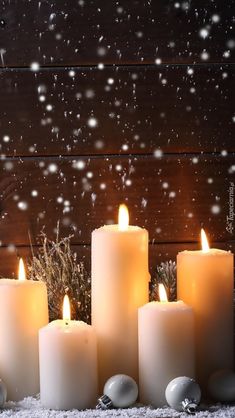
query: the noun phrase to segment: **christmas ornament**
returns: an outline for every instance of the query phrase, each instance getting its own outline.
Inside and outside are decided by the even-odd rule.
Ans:
[[[138,396],[138,387],[135,381],[129,376],[123,374],[115,375],[108,379],[104,387],[103,395],[99,398],[98,402],[97,409],[126,408],[134,404]]]
[[[0,408],[4,407],[6,401],[7,395],[7,391],[5,383],[0,378]]]
[[[162,262],[158,267],[157,265],[156,271],[151,280],[150,285],[150,300],[159,300],[158,289],[159,282],[163,284],[167,291],[168,301],[172,301],[176,300],[176,263],[171,261]]]
[[[178,377],[172,380],[168,385],[165,392],[166,399],[169,406],[178,411],[183,411],[190,414],[194,414],[200,402],[201,396],[201,391],[199,386],[194,379],[188,377],[182,376],[183,377]]]
[[[221,402],[231,402],[235,401],[235,373],[231,370],[225,369],[221,369],[212,374],[209,379],[208,384],[208,391],[210,396],[215,400]]]

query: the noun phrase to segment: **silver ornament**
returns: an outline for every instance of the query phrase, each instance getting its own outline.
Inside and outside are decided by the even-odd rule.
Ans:
[[[123,374],[115,375],[108,379],[104,387],[103,395],[98,401],[97,409],[123,408],[126,408],[134,404],[138,396],[138,387],[134,379],[129,376]]]
[[[5,383],[0,378],[0,408],[4,407],[7,397],[7,391]]]
[[[231,402],[235,401],[235,373],[231,370],[225,369],[221,369],[212,374],[209,379],[208,384],[208,391],[210,396],[215,400],[221,402]]]
[[[201,391],[199,386],[194,379],[188,377],[182,376],[174,379],[169,383],[166,389],[165,394],[166,399],[169,406],[178,411],[183,411],[191,414],[195,413],[198,406],[200,402],[201,396]]]

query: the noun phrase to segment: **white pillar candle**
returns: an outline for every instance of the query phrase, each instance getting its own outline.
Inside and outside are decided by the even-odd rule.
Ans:
[[[219,369],[226,368],[233,369],[234,360],[233,331],[233,283],[234,279],[233,262],[233,253],[217,249],[210,249],[206,240],[204,232],[202,230],[203,245],[203,249],[196,251],[184,251],[179,253],[177,257],[177,289],[178,297],[192,306],[195,314],[196,336],[196,375],[199,382],[204,389],[206,388],[210,374]]]
[[[128,209],[122,204],[119,210],[119,224],[104,226],[92,232],[92,323],[96,329],[98,340],[98,357],[100,388],[101,392],[107,379],[116,374],[126,374],[137,380],[138,376],[138,343],[137,328],[138,308],[148,301],[149,274],[148,269],[148,232],[144,229],[137,226],[129,226],[129,220]]]
[[[5,279],[0,279],[0,376],[7,385],[8,399],[16,401],[30,395],[36,395],[39,391],[39,370],[38,347],[38,330],[48,323],[48,313],[47,290],[44,282],[26,280],[22,259],[20,261],[19,276],[19,280]]]
[[[80,409],[78,410],[94,407],[97,399],[97,350],[96,337],[94,328],[81,321],[74,321],[70,320],[70,311],[68,297],[64,298],[64,311],[63,320],[55,320],[39,331],[40,380],[40,389],[42,405],[47,408],[59,410]]]
[[[145,404],[150,404],[157,408],[166,404],[165,394],[165,390],[169,382],[173,379],[179,376],[183,376],[194,377],[194,323],[193,312],[191,308],[181,301],[173,302],[168,302],[164,289],[160,286],[159,291],[162,302],[150,302],[139,309],[138,319],[139,339],[139,381],[140,401]]]

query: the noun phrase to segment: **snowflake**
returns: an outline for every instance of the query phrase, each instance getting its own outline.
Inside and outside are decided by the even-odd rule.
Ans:
[[[98,125],[98,122],[96,118],[94,117],[90,117],[87,122],[87,123],[89,127],[94,128]]]
[[[56,173],[58,169],[58,167],[55,163],[51,163],[50,165],[49,163],[48,170],[50,173]]]
[[[159,65],[163,62],[162,61],[160,58],[156,58],[155,60],[155,64],[158,65]]]
[[[191,68],[188,68],[187,70],[187,74],[192,75],[194,72],[195,71]]]
[[[107,83],[110,85],[114,84],[114,79],[112,78],[108,78]]]
[[[206,50],[202,50],[204,51],[201,53],[201,59],[205,61],[209,59],[209,54]]]
[[[30,68],[31,70],[37,72],[35,71],[39,71],[40,67],[40,66],[38,62],[33,62],[30,64]]]
[[[200,37],[204,39],[206,39],[209,35],[209,30],[206,28],[202,28],[201,30],[200,28],[199,35]]]
[[[51,104],[47,104],[46,109],[48,111],[52,111],[53,107]]]
[[[221,210],[220,206],[218,205],[213,205],[211,208],[211,212],[214,214],[219,214]]]
[[[163,151],[160,149],[156,149],[153,153],[154,157],[157,158],[161,158],[163,155]]]
[[[221,153],[222,156],[224,157],[228,155],[228,154],[227,150],[222,150]]]
[[[19,201],[17,205],[19,209],[25,211],[23,210],[27,210],[28,206],[27,202],[23,201]]]
[[[68,74],[69,74],[69,77],[74,77],[75,75],[75,71],[74,70],[70,70]]]
[[[40,95],[39,98],[40,103],[41,102],[45,102],[46,98],[45,95]]]

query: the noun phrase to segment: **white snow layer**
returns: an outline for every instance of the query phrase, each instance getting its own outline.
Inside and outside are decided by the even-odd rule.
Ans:
[[[167,407],[155,409],[148,407],[139,406],[128,409],[110,410],[105,411],[93,410],[79,411],[75,410],[67,411],[57,411],[44,409],[41,405],[39,400],[35,398],[29,397],[17,403],[12,402],[8,402],[3,409],[0,409],[0,418],[7,418],[11,417],[20,418],[68,418],[72,417],[81,418],[109,418],[113,417],[134,418],[188,418],[191,416],[184,413],[177,412]],[[197,418],[235,418],[235,406],[229,406],[217,404],[212,406],[204,407],[193,416]]]

